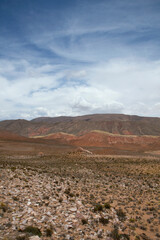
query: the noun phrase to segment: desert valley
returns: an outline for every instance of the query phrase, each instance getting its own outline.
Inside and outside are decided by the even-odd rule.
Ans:
[[[160,0],[59,0],[0,0],[0,240],[160,240],[160,30]]]
[[[96,114],[77,117],[38,118],[30,121],[24,120],[6,120],[0,122],[0,221],[0,239],[7,240],[32,240],[36,239],[83,240],[99,239],[110,240],[128,239],[133,240],[160,240],[159,226],[160,222],[160,190],[159,186],[160,170],[160,119],[116,114]]]

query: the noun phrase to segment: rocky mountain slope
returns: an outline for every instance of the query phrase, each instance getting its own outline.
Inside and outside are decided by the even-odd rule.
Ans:
[[[95,130],[103,131],[114,134],[127,135],[137,135],[142,136],[140,135],[160,136],[160,118],[146,117],[133,116],[120,114],[93,114],[95,115],[90,115],[75,117],[43,117],[34,119],[30,121],[24,120],[6,120],[0,122],[0,128],[4,130],[10,131],[25,137],[44,136],[50,134],[62,132],[65,133],[77,135],[79,136]]]
[[[0,122],[0,140],[9,140],[22,141],[40,144],[49,144],[61,146],[104,148],[109,149],[111,148],[124,150],[145,152],[146,151],[156,151],[160,149],[160,118],[151,118],[118,114],[94,114],[96,115],[91,115],[76,117],[59,117],[51,118],[47,117],[37,118],[30,121],[24,120],[6,120]]]

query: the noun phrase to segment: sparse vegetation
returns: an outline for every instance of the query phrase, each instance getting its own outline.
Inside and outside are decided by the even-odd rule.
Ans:
[[[88,223],[88,220],[84,218],[82,219],[81,220],[83,225]]]
[[[109,209],[111,208],[111,206],[109,202],[107,202],[104,204],[104,208]]]
[[[115,227],[112,231],[110,235],[111,236],[113,240],[120,240],[121,238],[117,227]]]
[[[6,203],[1,202],[0,205],[0,209],[4,210],[2,211],[5,212],[8,210],[8,207]]]
[[[99,203],[95,204],[94,208],[94,212],[101,211],[103,210],[103,206]]]
[[[119,219],[119,220],[124,221],[126,219],[126,215],[124,211],[120,208],[121,209],[116,210],[117,215]]]
[[[17,240],[28,240],[28,237],[25,235],[19,235],[21,236],[17,236],[16,239]],[[8,239],[7,238],[7,240],[8,240]]]
[[[135,157],[125,157],[115,156],[111,157],[103,156],[94,156],[57,154],[49,157],[46,155],[42,158],[31,158],[24,159],[5,157],[0,157],[1,179],[1,189],[3,189],[4,196],[0,196],[0,216],[2,220],[0,228],[4,229],[0,232],[4,238],[20,240],[28,240],[29,237],[35,235],[41,236],[41,239],[62,239],[66,236],[74,237],[76,239],[91,239],[94,231],[95,239],[105,239],[109,238],[113,239],[127,240],[132,239],[137,240],[148,237],[151,239],[158,238],[158,200],[157,196],[159,187],[159,160],[155,159]],[[78,231],[76,226],[80,226],[83,231]],[[3,219],[7,219],[8,223],[3,224]],[[112,229],[111,233],[103,229]],[[15,234],[15,237],[10,237],[10,234]],[[146,233],[142,235],[139,231]],[[21,229],[19,233],[17,229]],[[15,170],[11,169],[14,166]]]
[[[108,224],[109,223],[109,219],[107,218],[101,217],[99,220],[99,222],[103,224],[104,225]]]
[[[29,233],[33,235],[37,235],[37,236],[41,237],[42,234],[39,228],[31,226],[27,226],[23,231],[24,232]]]
[[[46,231],[46,235],[47,237],[51,237],[53,233],[53,230],[51,228],[47,228]]]
[[[20,199],[16,196],[14,196],[12,197],[14,201],[18,201]]]
[[[135,218],[131,218],[128,220],[132,223],[134,223],[136,221]]]

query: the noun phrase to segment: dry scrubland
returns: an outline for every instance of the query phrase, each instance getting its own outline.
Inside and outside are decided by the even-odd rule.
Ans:
[[[148,240],[156,240],[160,239],[159,225],[160,223],[160,191],[159,187],[160,167],[160,162],[159,158],[148,157],[98,156],[87,156],[75,154],[59,154],[55,155],[45,156],[40,157],[34,156],[0,156],[0,239],[7,240],[13,239],[18,240],[34,239],[85,240],[96,239],[117,240],[121,239]]]

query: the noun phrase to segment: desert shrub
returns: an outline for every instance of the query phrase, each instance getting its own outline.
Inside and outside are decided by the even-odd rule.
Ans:
[[[74,194],[72,193],[67,194],[71,197],[74,197]]]
[[[120,240],[120,238],[121,240],[120,235],[118,231],[118,229],[116,226],[112,231],[110,235],[113,240]]]
[[[92,194],[90,194],[90,198],[93,199],[94,199],[94,195]]]
[[[63,200],[63,198],[61,196],[59,199],[60,204]]]
[[[43,197],[44,200],[49,200],[49,196],[46,195],[44,196]]]
[[[126,240],[130,240],[130,238],[128,234],[120,234],[120,239]]]
[[[126,215],[124,211],[123,213],[123,210],[121,208],[116,211],[118,217],[120,221],[124,221],[126,219]]]
[[[111,206],[109,202],[107,202],[104,204],[104,208],[109,209],[111,208]]]
[[[4,210],[2,211],[5,212],[8,210],[8,207],[5,203],[1,202],[0,205],[0,209]]]
[[[112,239],[117,240],[130,240],[130,238],[128,234],[119,234],[118,228],[116,226],[113,231],[112,229],[112,231],[110,235]]]
[[[103,206],[101,204],[97,203],[94,208],[94,212],[101,211],[103,210]]]
[[[150,207],[149,209],[150,211],[154,211],[157,210],[153,207]]]
[[[24,235],[19,235],[21,236],[17,236],[16,239],[17,240],[27,240],[29,238]]]
[[[23,232],[29,233],[33,235],[38,235],[40,237],[42,234],[39,228],[31,226],[26,227],[23,231]]]
[[[109,222],[108,218],[101,217],[99,220],[99,222],[103,224],[104,225],[108,224]]]
[[[133,218],[131,218],[129,219],[130,223],[134,223],[135,221],[135,219]]]
[[[70,194],[70,188],[66,189],[65,189],[64,193],[68,195]]]
[[[16,169],[16,167],[11,167],[11,171],[14,172]]]
[[[84,218],[82,219],[81,220],[81,221],[83,225],[88,223],[88,220]]]
[[[46,235],[47,237],[51,237],[53,233],[53,230],[51,228],[47,228],[46,231]]]
[[[140,240],[140,237],[139,236],[135,236],[135,240]]]
[[[18,201],[19,199],[17,196],[13,196],[12,198],[14,201]]]

